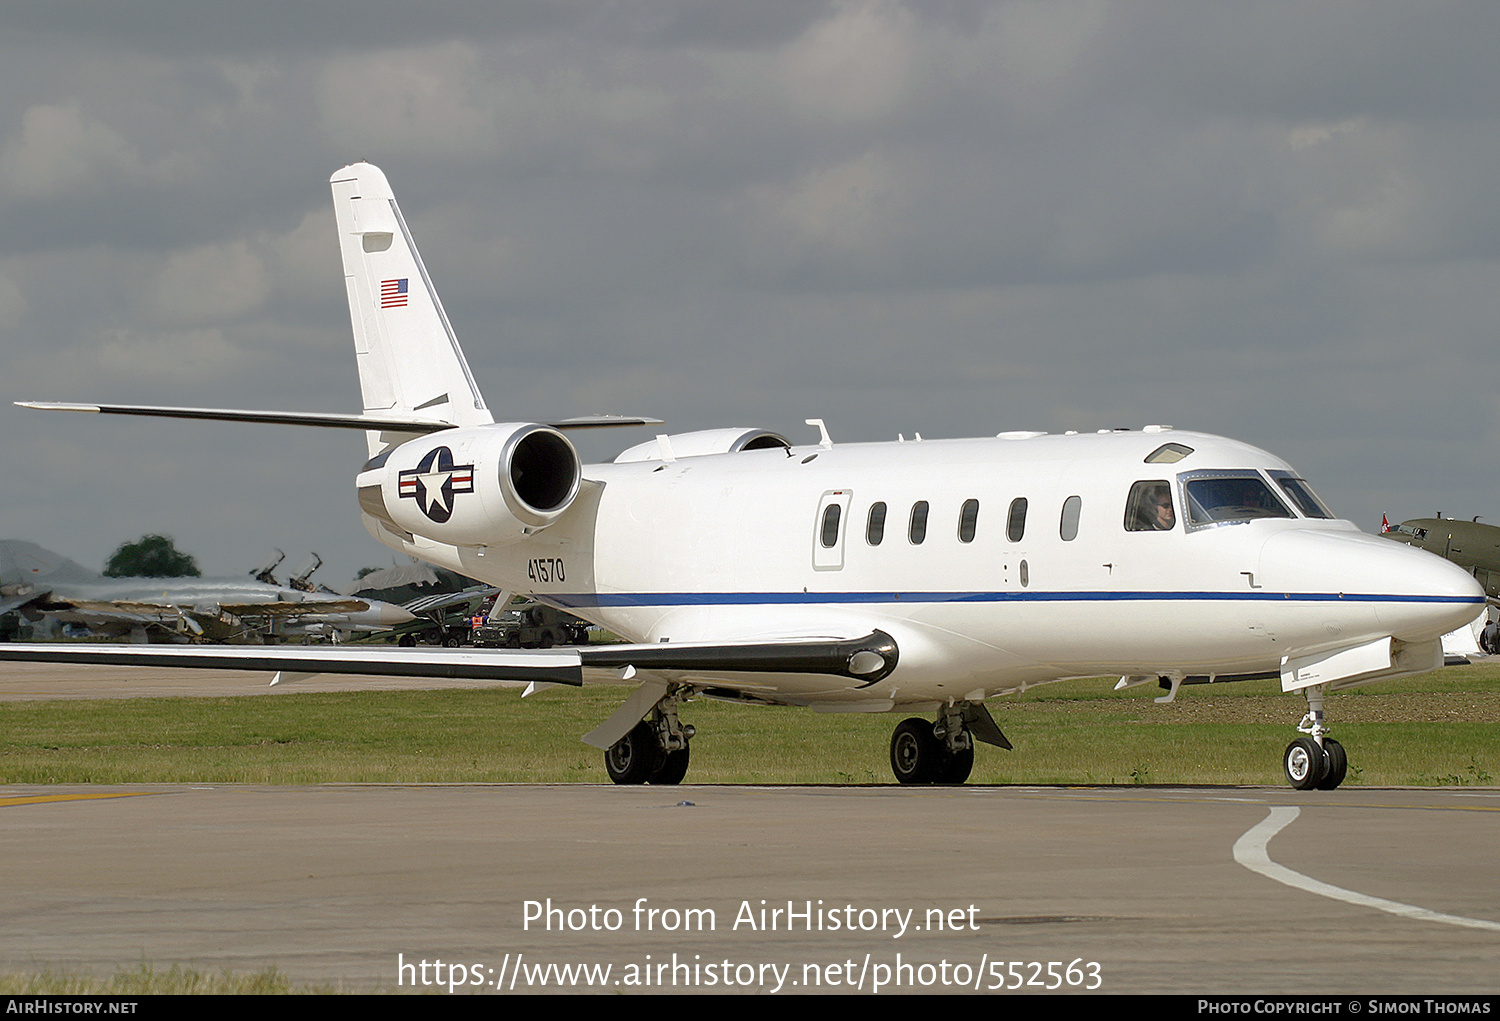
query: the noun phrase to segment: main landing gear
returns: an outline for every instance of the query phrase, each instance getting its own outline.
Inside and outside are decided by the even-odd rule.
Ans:
[[[981,702],[959,702],[943,706],[934,723],[915,717],[904,720],[895,729],[890,744],[890,759],[893,772],[898,782],[904,785],[927,784],[963,784],[971,773],[974,757],[973,743],[976,739],[1008,749],[1012,747]]]
[[[1299,790],[1334,790],[1343,782],[1347,773],[1347,757],[1342,745],[1327,735],[1323,713],[1324,685],[1316,685],[1305,689],[1309,709],[1297,728],[1305,736],[1297,738],[1288,745],[1283,756],[1284,773],[1291,786]]]
[[[682,695],[673,690],[660,700],[646,717],[604,753],[606,769],[613,783],[628,785],[640,784],[677,785],[684,779],[690,760],[690,740],[696,732],[692,726],[682,724],[677,715],[677,707]]]

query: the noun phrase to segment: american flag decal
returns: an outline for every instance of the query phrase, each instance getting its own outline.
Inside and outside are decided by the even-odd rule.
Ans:
[[[406,307],[408,303],[408,278],[381,281],[380,308],[387,308]]]

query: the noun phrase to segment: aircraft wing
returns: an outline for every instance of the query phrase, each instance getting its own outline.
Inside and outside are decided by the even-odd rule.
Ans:
[[[25,594],[6,597],[0,600],[0,614],[11,612],[27,605],[46,595],[47,593],[30,592]]]
[[[423,596],[403,604],[403,608],[414,614],[430,614],[455,606],[471,602],[477,602],[499,593],[500,589],[493,587],[467,589],[457,592],[452,592]]]
[[[196,617],[215,618],[222,612],[238,617],[291,617],[316,614],[361,613],[370,609],[369,603],[358,599],[247,602],[243,603],[209,602],[191,605],[166,602],[131,600],[70,599],[49,601],[45,608],[53,611],[68,610],[101,618],[115,618],[135,621],[172,620],[184,614]]]
[[[353,598],[339,599],[234,603],[220,603],[219,609],[239,617],[292,617],[316,614],[333,614],[362,613],[370,609],[370,604],[364,600]]]
[[[0,660],[81,664],[239,670],[277,673],[276,684],[284,675],[351,674],[437,678],[493,685],[548,683],[582,686],[585,670],[599,671],[598,681],[629,682],[639,670],[721,675],[783,673],[828,674],[870,684],[888,675],[896,666],[897,650],[890,636],[877,630],[860,639],[817,638],[721,643],[620,644],[540,650],[375,648],[342,646],[164,646],[21,643],[0,645]]]

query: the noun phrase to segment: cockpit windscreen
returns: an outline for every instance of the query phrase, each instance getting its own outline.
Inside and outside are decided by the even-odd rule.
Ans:
[[[1187,505],[1187,523],[1188,527],[1245,521],[1263,518],[1293,518],[1293,514],[1259,474],[1252,471],[1209,472],[1182,475]]]
[[[1281,470],[1272,470],[1268,473],[1294,503],[1304,517],[1319,519],[1332,519],[1334,516],[1312,490],[1306,481],[1287,471]]]

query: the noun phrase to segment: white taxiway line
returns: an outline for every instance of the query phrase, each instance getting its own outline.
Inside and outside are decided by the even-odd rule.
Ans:
[[[1312,879],[1272,861],[1265,848],[1273,837],[1299,816],[1300,809],[1293,807],[1272,807],[1268,817],[1241,836],[1233,847],[1234,860],[1243,866],[1270,879],[1303,891],[1360,906],[1378,909],[1401,917],[1500,932],[1500,923],[1447,914],[1363,894],[1348,890]]]

